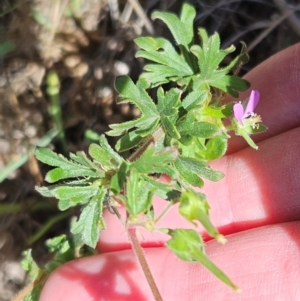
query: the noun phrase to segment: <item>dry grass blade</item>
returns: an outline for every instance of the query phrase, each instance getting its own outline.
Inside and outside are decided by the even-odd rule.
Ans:
[[[203,5],[203,12],[199,13],[197,17],[196,16],[196,21],[200,19],[202,19],[215,13],[216,10],[219,9],[224,6],[227,6],[233,3],[238,3],[242,1],[240,0],[234,0],[228,1],[226,0],[222,0],[220,1],[214,5],[210,7],[206,8]]]
[[[298,4],[293,10],[285,11],[285,13],[281,16],[270,23],[269,27],[264,30],[256,39],[249,44],[248,48],[248,52],[249,52],[254,48],[273,30],[278,26],[286,19],[299,9],[300,9],[300,4]]]
[[[271,21],[259,21],[253,24],[252,24],[245,29],[238,32],[225,41],[222,45],[224,48],[228,47],[233,44],[242,37],[248,33],[254,30],[265,28],[269,26],[270,22]]]
[[[154,29],[152,23],[144,11],[140,4],[137,0],[128,0],[128,1],[132,6],[135,11],[139,17],[143,22],[147,31],[152,35],[154,35]]]
[[[282,13],[286,14],[291,13],[288,17],[288,21],[290,25],[294,31],[299,37],[300,35],[300,20],[295,16],[294,12],[295,10],[290,8],[286,2],[285,0],[274,0],[275,5],[279,8],[278,9],[282,11]]]
[[[118,0],[109,0],[108,3],[110,11],[110,13],[112,20],[117,21],[119,20],[120,16],[120,12],[119,7]]]
[[[128,2],[127,2],[124,8],[121,16],[121,20],[123,24],[126,24],[129,20],[132,14],[133,10],[133,6]]]

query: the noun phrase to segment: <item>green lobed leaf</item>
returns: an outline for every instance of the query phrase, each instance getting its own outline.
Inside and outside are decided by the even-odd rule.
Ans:
[[[152,193],[147,187],[144,180],[136,169],[132,168],[130,172],[129,176],[127,180],[126,191],[127,193],[125,198],[124,196],[124,200],[126,208],[130,215],[135,216],[142,213],[146,212],[150,207],[152,203]]]
[[[29,249],[22,252],[22,258],[21,265],[22,269],[26,271],[28,274],[31,281],[33,281],[37,280],[38,277],[40,272],[40,269],[35,261],[32,256],[32,251],[33,250]]]
[[[98,174],[100,170],[95,165],[87,156],[83,151],[79,151],[81,152],[76,152],[76,154],[70,153],[70,158],[74,161],[80,164],[93,170],[97,170]],[[100,139],[100,136],[99,135],[98,140]]]
[[[204,121],[197,122],[195,119],[196,118],[194,114],[193,113],[189,113],[181,122],[177,124],[177,129],[182,136],[192,136],[200,138],[211,138],[214,136],[218,135],[220,132],[220,127],[212,123]]]
[[[41,194],[42,196],[47,197],[55,197],[54,193],[53,192],[53,188],[57,187],[58,186],[51,187],[47,187],[43,186],[39,187],[40,186],[35,186],[35,190]]]
[[[100,135],[95,131],[91,129],[87,129],[86,131],[85,129],[84,135],[85,139],[86,139],[90,142],[95,142],[95,143],[99,141],[100,137]]]
[[[188,189],[182,193],[180,199],[179,211],[182,216],[188,220],[192,222],[196,220],[200,222],[204,227],[210,236],[214,237],[216,239],[220,242],[225,243],[226,240],[213,225],[209,217],[209,206],[205,194],[196,192],[190,189]]]
[[[111,158],[110,154],[103,149],[100,145],[93,143],[91,145],[90,143],[89,149],[88,151],[90,156],[99,164],[100,164],[103,169],[106,170],[114,169],[115,166],[114,165],[112,161],[111,163]]]
[[[58,202],[58,209],[62,211],[64,211],[68,209],[77,205],[77,203],[72,202],[71,199],[60,199]]]
[[[176,139],[180,139],[180,135],[176,128],[175,124],[178,117],[178,109],[180,106],[180,100],[181,90],[173,88],[166,93],[164,93],[163,89],[159,87],[157,94],[158,99],[157,108],[160,114],[161,122],[166,134],[172,138]]]
[[[46,174],[45,179],[48,183],[54,183],[60,180],[69,178],[80,177],[98,177],[98,174],[94,171],[83,168],[77,167],[73,167],[72,169],[68,169],[58,168],[53,169]]]
[[[178,229],[174,230],[169,230],[169,233],[172,237],[166,244],[168,248],[174,252],[179,258],[186,261],[197,262],[201,263],[205,267],[210,271],[218,278],[226,284],[233,288],[234,290],[239,291],[240,289],[231,281],[229,277],[216,266],[206,255],[204,251],[204,244],[202,239],[196,231],[188,229]]]
[[[182,55],[179,55],[171,43],[167,40],[163,38],[142,37],[135,39],[135,43],[142,49],[136,53],[136,57],[141,57],[157,63],[158,64],[147,64],[144,68],[147,72],[143,73],[140,78],[147,80],[151,85],[153,87],[169,82],[171,80],[179,80],[180,78],[192,75],[194,72],[190,65],[187,62]]]
[[[214,33],[212,36],[208,37],[206,30],[203,28],[199,28],[198,31],[201,41],[201,46],[197,45],[192,46],[191,51],[193,53],[198,57],[198,61],[200,72],[207,80],[217,68],[218,69],[220,64],[227,55],[235,50],[235,48],[233,45],[228,48],[224,50],[220,49],[220,38],[218,33]]]
[[[194,36],[193,29],[193,24],[196,13],[194,7],[189,4],[184,3],[182,7],[181,13],[179,18],[173,13],[157,11],[152,14],[152,19],[159,19],[163,21],[168,27],[176,41],[177,45],[182,45],[187,48],[188,48],[192,41]]]
[[[135,85],[130,76],[120,76],[116,78],[115,87],[116,89],[124,99],[135,104],[141,111],[141,112],[147,116],[157,116],[157,110],[155,105],[153,101],[150,97],[145,90],[145,84],[141,78]]]
[[[228,109],[225,105],[223,106],[217,107],[209,106],[205,108],[202,110],[203,114],[209,116],[209,117],[213,117],[217,119],[218,118],[220,119],[232,116],[232,111],[231,109],[231,114],[229,116],[225,114],[227,114]]]
[[[111,130],[106,132],[107,135],[112,136],[119,136],[126,132],[132,128],[133,128],[140,123],[140,119],[136,119],[134,120],[133,120],[125,122],[118,124],[111,124],[108,126],[112,129]]]
[[[73,204],[82,204],[86,203],[89,199],[97,194],[99,189],[99,186],[95,186],[92,185],[88,186],[60,186],[56,188],[53,189],[53,193],[57,199],[61,200],[65,200],[69,199]]]
[[[133,148],[137,146],[144,138],[135,131],[132,131],[124,135],[118,141],[116,145],[116,150],[120,151],[121,152],[132,149]]]
[[[157,129],[159,122],[158,116],[154,117],[152,117],[148,119],[143,121],[144,122],[139,123],[139,127],[136,131],[136,133],[144,138],[152,133]]]
[[[202,179],[198,176],[198,173],[193,171],[190,169],[188,164],[185,164],[184,160],[183,160],[180,158],[178,158],[175,162],[175,164],[174,164],[179,173],[183,179],[193,186],[200,187],[200,188],[203,187],[204,183]]]
[[[116,79],[115,85],[116,89],[120,94],[118,102],[131,102],[139,108],[141,112],[141,117],[133,121],[119,124],[115,124],[111,125],[112,131],[109,131],[107,134],[114,136],[122,134],[128,131],[132,128],[136,128],[136,133],[142,136],[143,132],[145,137],[149,133],[149,129],[153,129],[155,128],[154,124],[157,124],[157,119],[160,118],[155,104],[151,98],[145,90],[148,86],[148,82],[141,78],[140,78],[135,85],[130,77],[126,76],[121,76]]]
[[[159,37],[156,38],[152,37],[139,37],[134,40],[135,42],[142,50],[140,50],[136,53],[136,57],[142,57],[149,60],[168,67],[166,71],[175,73],[171,76],[181,77],[190,75],[194,74],[191,68],[187,63],[182,56],[179,55],[172,45],[167,39]],[[154,65],[146,65],[149,71],[154,71]],[[160,71],[164,71],[161,68]]]
[[[147,186],[149,190],[153,191],[153,193],[163,199],[168,200],[174,200],[176,197],[176,199],[180,196],[180,192],[173,187],[174,186],[173,183],[168,184],[160,182],[160,181],[153,179],[153,177],[144,176],[146,186]]]
[[[122,162],[123,164],[124,159],[116,152],[113,149],[108,142],[105,136],[101,134],[99,142],[100,144],[100,145],[105,152],[110,155],[112,162],[117,166],[119,166]]]
[[[199,139],[195,137],[193,137],[187,136],[191,139],[181,139],[180,141],[179,148],[181,156],[186,157],[195,157],[201,159],[203,158],[202,153],[205,149],[203,145],[203,142]],[[191,146],[192,144],[192,148]]]
[[[211,95],[209,89],[204,89],[206,90],[197,91],[193,91],[188,94],[182,101],[182,107],[188,111],[193,109],[196,108],[202,108],[210,101]]]
[[[107,191],[104,187],[100,188],[100,189],[98,194],[94,196],[90,202],[84,207],[79,218],[77,222],[72,226],[71,231],[74,234],[81,234],[82,240],[84,243],[93,248],[95,247],[98,241],[100,232],[100,228],[99,226],[104,224],[103,217],[102,219],[103,202],[106,196]]]
[[[219,79],[212,81],[209,82],[210,85],[219,89],[229,94],[234,97],[238,97],[238,95],[239,95],[237,91],[245,91],[250,88],[250,83],[247,81],[236,76],[226,75],[223,74],[223,70],[221,75],[221,73],[218,74]]]
[[[167,136],[171,137],[169,138],[174,138],[174,139],[178,140],[182,137],[181,136],[178,130],[177,130],[175,125],[173,121],[170,117],[166,116],[162,116],[161,118],[161,122]]]
[[[36,158],[40,161],[46,164],[51,166],[64,168],[67,169],[71,169],[75,167],[79,167],[84,168],[84,167],[80,165],[69,160],[60,154],[57,154],[48,148],[36,148],[35,153]]]
[[[42,289],[43,283],[42,279],[43,271],[40,269],[32,256],[32,251],[33,250],[29,249],[22,252],[22,258],[21,265],[22,269],[26,271],[28,273],[30,281],[35,283],[36,284],[33,289],[29,292],[27,294],[24,298],[23,300],[26,301],[38,301]]]
[[[227,148],[227,139],[221,136],[217,136],[208,140],[208,141],[205,146],[206,146],[205,155],[205,159],[211,161],[220,158],[224,155],[225,155]]]
[[[190,131],[188,131],[188,135],[189,134],[196,137],[203,138],[210,138],[218,134],[220,131],[219,127],[217,125],[207,122],[197,122],[199,123],[195,123],[193,128],[190,129]]]
[[[234,51],[236,47],[232,46],[224,50],[220,49],[220,36],[216,33],[209,37],[208,36],[206,30],[202,28],[199,28],[199,34],[201,41],[201,46],[195,45],[191,47],[191,51],[197,58],[200,71],[200,75],[196,78],[199,83],[204,82],[208,83],[210,86],[215,87],[235,97],[239,96],[238,95],[238,91],[246,91],[249,87],[249,83],[245,80],[238,77],[234,75],[227,75],[233,68],[244,61],[245,61],[245,55],[244,51],[226,66],[221,68],[220,65],[225,57],[230,53]]]
[[[157,92],[157,99],[158,97],[157,105],[157,109],[159,112],[161,116],[172,116],[176,115],[177,118],[177,113],[180,106],[180,98],[182,91],[176,88],[172,88],[168,91],[165,93],[163,89],[160,87]]]
[[[111,191],[115,193],[116,194],[120,193],[121,191],[124,187],[124,182],[125,184],[128,169],[128,165],[124,162],[123,162],[120,167],[118,171],[115,173],[111,179],[110,186]]]
[[[212,181],[217,181],[221,180],[224,176],[222,172],[211,169],[208,165],[206,161],[202,160],[198,160],[194,158],[184,157],[185,156],[181,156],[176,160],[175,165],[177,169],[179,166],[185,170],[188,170],[193,173],[200,176]]]
[[[149,72],[144,73],[140,76],[150,82],[152,87],[154,87],[167,83],[170,81],[180,80],[179,79],[178,73],[179,74],[178,70],[169,66],[156,64],[148,64],[144,66],[144,70]],[[142,57],[142,53],[140,53],[141,58]]]
[[[64,263],[73,260],[75,256],[74,251],[71,245],[69,240],[65,234],[63,234],[56,237],[49,239],[46,241],[46,245],[49,251],[50,252],[54,255],[51,261],[49,262],[45,265],[45,269],[49,272],[53,271]]]
[[[178,152],[177,148],[171,147],[165,149],[155,154],[155,147],[150,147],[145,150],[143,154],[135,161],[131,164],[131,168],[135,168],[138,172],[146,174],[165,173],[174,175],[174,172],[172,172],[172,167],[168,163],[174,162],[178,156]]]

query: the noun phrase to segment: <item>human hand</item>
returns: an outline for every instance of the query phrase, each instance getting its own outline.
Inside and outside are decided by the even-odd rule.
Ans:
[[[189,300],[220,300],[275,301],[300,300],[299,278],[300,274],[300,168],[300,81],[300,43],[272,57],[250,72],[246,77],[252,85],[252,89],[258,90],[262,97],[256,110],[270,130],[253,138],[259,146],[259,151],[255,151],[246,145],[241,137],[232,137],[228,153],[224,158],[211,163],[212,167],[225,173],[225,178],[216,183],[206,182],[203,190],[207,196],[211,209],[211,219],[221,232],[227,235],[228,243],[222,246],[215,241],[208,241],[206,248],[208,255],[243,291],[239,294],[233,291],[200,265],[181,261],[162,244],[165,237],[146,234],[144,243],[146,258],[164,301]],[[101,232],[100,249],[106,253],[74,261],[62,266],[51,274],[41,294],[40,301],[55,301],[59,300],[78,301],[96,301],[100,300],[119,301],[144,301],[153,300],[151,292],[128,243],[124,229],[114,215],[107,215],[108,230]],[[180,223],[188,224],[172,212],[165,217],[167,225],[162,221],[161,225],[180,227]],[[249,91],[241,95],[240,100],[249,95]]]

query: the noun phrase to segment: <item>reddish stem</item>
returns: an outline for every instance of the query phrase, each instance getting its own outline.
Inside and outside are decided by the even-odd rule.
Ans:
[[[158,289],[145,257],[145,255],[136,234],[136,229],[137,228],[133,227],[132,228],[128,228],[127,230],[132,247],[140,265],[148,283],[154,297],[155,301],[163,301],[163,300]]]

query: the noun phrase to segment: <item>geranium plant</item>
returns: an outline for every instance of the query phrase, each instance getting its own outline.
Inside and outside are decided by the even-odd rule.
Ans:
[[[224,63],[224,58],[236,50],[234,46],[220,50],[220,37],[216,32],[210,37],[204,28],[198,28],[199,44],[195,44],[193,24],[196,13],[194,8],[188,4],[184,4],[179,17],[173,13],[157,11],[152,14],[153,19],[159,19],[166,24],[174,38],[174,44],[162,37],[140,37],[134,40],[140,49],[135,56],[148,60],[143,71],[136,83],[129,76],[121,76],[116,79],[115,87],[119,95],[117,103],[131,102],[142,112],[137,119],[119,124],[111,124],[107,135],[119,137],[115,147],[110,146],[105,135],[101,135],[99,142],[90,145],[88,153],[78,152],[66,158],[47,148],[37,148],[35,154],[38,160],[54,168],[47,173],[45,179],[50,185],[36,188],[44,197],[57,197],[59,210],[66,210],[74,206],[82,206],[81,214],[71,225],[72,237],[61,236],[53,239],[48,243],[50,250],[56,254],[51,262],[42,269],[38,268],[32,260],[30,251],[26,252],[25,268],[31,271],[33,280],[38,286],[28,295],[26,300],[37,300],[38,293],[47,275],[59,265],[69,260],[83,255],[82,246],[86,245],[94,249],[102,229],[106,228],[103,213],[105,206],[117,214],[119,206],[126,206],[127,218],[123,222],[141,266],[144,271],[156,300],[162,300],[151,276],[138,243],[136,231],[137,227],[144,227],[152,231],[161,231],[171,236],[165,245],[182,260],[200,263],[222,281],[234,289],[239,288],[206,256],[204,242],[197,228],[197,223],[202,224],[208,235],[223,244],[227,239],[215,228],[210,219],[208,202],[204,193],[200,192],[204,184],[203,179],[218,181],[224,177],[223,173],[210,167],[209,162],[225,155],[229,137],[234,134],[243,136],[251,147],[258,149],[250,135],[263,132],[266,128],[254,111],[259,99],[259,91],[252,90],[250,97],[242,102],[224,102],[224,97],[228,94],[238,99],[239,91],[246,91],[251,85],[237,75],[240,68],[248,59],[245,46],[242,42],[241,52],[228,64]],[[166,207],[165,212],[175,204],[179,203],[179,214],[191,222],[191,229],[180,229],[158,228],[152,201],[154,194],[165,200]],[[169,181],[164,183],[159,180],[161,175],[168,175]],[[148,91],[154,92],[156,96],[153,100]]]

